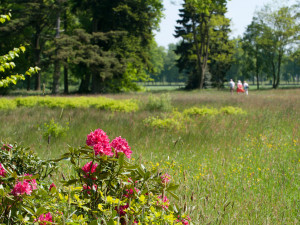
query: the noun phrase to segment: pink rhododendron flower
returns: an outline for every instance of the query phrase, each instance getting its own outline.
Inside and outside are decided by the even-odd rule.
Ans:
[[[189,222],[187,220],[183,219],[181,222],[183,223],[181,224],[188,225],[189,225]]]
[[[134,195],[134,190],[132,189],[126,189],[126,192],[128,193],[124,194],[124,197],[128,198],[132,198]],[[140,190],[134,187],[135,190],[138,194],[140,191]]]
[[[94,173],[95,172],[98,165],[96,162],[94,165],[92,161],[91,161],[87,163],[82,167],[82,169],[83,171],[88,174],[90,173]]]
[[[116,206],[115,209],[119,215],[121,217],[126,215],[126,211],[124,211],[128,208],[129,208],[128,202],[126,205],[124,205]]]
[[[56,189],[56,185],[53,183],[52,183],[49,188],[49,190],[50,192],[52,188],[55,187]]]
[[[5,177],[7,172],[6,171],[2,166],[1,162],[0,165],[0,176]]]
[[[116,137],[111,143],[111,146],[115,149],[116,157],[118,157],[118,153],[121,152],[123,152],[126,156],[127,158],[131,158],[132,151],[131,150],[130,146],[128,146],[128,144],[126,140],[127,139],[124,139],[120,137]]]
[[[90,194],[92,193],[88,190],[91,190],[96,191],[97,189],[97,185],[95,184],[93,184],[92,188],[89,186],[85,184],[83,186],[83,190],[87,190],[87,194],[91,195]]]
[[[37,188],[37,184],[36,179],[26,179],[25,181],[31,184],[32,188],[32,190],[36,190]],[[24,174],[24,176],[27,176],[32,177],[32,174]]]
[[[10,193],[15,196],[24,195],[26,193],[27,195],[31,195],[32,191],[32,187],[29,182],[28,183],[25,179],[24,181],[19,181],[14,187],[12,192]]]
[[[48,213],[44,215],[45,214],[41,214],[38,219],[39,225],[46,225],[48,221],[49,222],[53,222],[52,220],[52,216],[50,212],[48,212]]]
[[[107,144],[109,143],[109,139],[105,132],[104,131],[100,129],[96,129],[96,130],[87,135],[86,145],[87,144],[89,146],[93,146],[100,143],[103,144]]]
[[[8,144],[3,144],[3,147],[2,145],[1,150],[6,150],[10,151],[12,149],[12,145]]]
[[[113,156],[113,153],[111,147],[109,143],[108,144],[98,143],[100,144],[95,144],[93,147],[95,154],[96,155],[101,155],[101,156],[105,155],[109,156]]]
[[[157,201],[157,205],[162,207],[164,209],[168,209],[170,203],[168,198],[165,196],[164,195],[164,199],[162,196],[158,196],[159,201]]]
[[[165,185],[170,182],[171,176],[167,173],[166,173],[161,176],[162,182],[164,185]]]

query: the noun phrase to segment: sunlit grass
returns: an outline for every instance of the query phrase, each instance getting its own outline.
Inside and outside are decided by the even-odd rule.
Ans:
[[[185,208],[197,224],[298,224],[300,207],[299,203],[300,195],[299,189],[300,185],[300,90],[250,91],[248,96],[235,94],[231,96],[229,91],[218,92],[209,90],[205,91],[182,92],[178,91],[170,93],[173,107],[180,112],[192,107],[207,107],[219,109],[226,106],[234,106],[245,110],[248,114],[234,115],[216,115],[212,117],[196,117],[178,130],[146,127],[142,121],[149,116],[160,116],[163,112],[158,111],[150,112],[143,109],[136,112],[126,113],[105,111],[93,108],[79,109],[18,108],[13,110],[2,110],[0,116],[0,129],[1,139],[11,142],[17,141],[29,146],[46,158],[55,158],[67,150],[68,145],[75,146],[83,145],[87,134],[92,130],[99,128],[103,129],[112,138],[119,136],[126,138],[134,153],[133,158],[149,167],[159,166],[162,170],[168,171],[181,186],[178,192],[181,196],[179,204]],[[49,123],[52,118],[58,123],[63,124],[69,123],[69,129],[65,137],[45,139],[40,128],[44,123]],[[108,95],[104,97],[119,99],[135,98],[144,104],[148,98],[147,93],[123,95]]]

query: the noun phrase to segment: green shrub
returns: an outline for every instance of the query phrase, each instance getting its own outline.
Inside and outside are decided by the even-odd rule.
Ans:
[[[12,109],[16,107],[38,107],[61,108],[86,108],[91,107],[98,108],[104,110],[116,111],[123,112],[133,112],[139,109],[137,101],[133,100],[117,100],[101,97],[48,97],[50,96],[43,97],[39,97],[34,96],[30,97],[22,97],[8,100],[0,100],[0,109],[5,109],[7,108]]]
[[[146,110],[153,111],[157,110],[160,111],[169,111],[172,109],[171,98],[169,94],[163,94],[158,97],[155,96],[151,94],[152,95],[149,95],[148,99],[144,107]]]
[[[39,101],[40,97],[33,96],[31,97],[22,97],[14,99],[15,103],[16,102],[18,107],[33,107],[37,105]]]
[[[173,178],[168,174],[162,174],[156,167],[149,171],[142,164],[135,164],[130,161],[132,151],[124,138],[117,137],[110,144],[108,137],[104,131],[98,129],[87,136],[86,146],[75,148],[70,147],[69,152],[62,155],[57,161],[70,162],[72,174],[69,178],[64,177],[57,184],[61,183],[64,187],[58,187],[46,179],[49,176],[40,176],[39,169],[49,168],[55,163],[50,161],[49,164],[31,156],[22,149],[23,153],[18,155],[20,149],[10,145],[4,145],[0,151],[3,156],[13,155],[15,157],[6,157],[0,165],[0,194],[2,198],[0,206],[0,224],[55,224],[64,225],[113,224],[127,225],[136,224],[192,224],[189,217],[177,205],[171,203],[180,198],[173,192],[180,186],[173,182]],[[21,163],[14,164],[17,158]]]
[[[51,137],[55,137],[56,138],[65,136],[67,131],[69,130],[68,123],[64,126],[63,126],[60,124],[55,122],[53,118],[49,123],[44,123],[43,128],[42,126],[43,133],[43,137],[49,140]]]
[[[227,106],[228,107],[224,107],[220,109],[220,113],[231,115],[230,114],[236,115],[241,114],[247,114],[247,112],[243,110],[242,109],[237,107]]]
[[[203,108],[193,107],[191,108],[187,109],[186,108],[183,112],[184,115],[191,116],[211,116],[215,115],[219,113],[217,109],[211,108],[213,109],[204,107]]]
[[[1,111],[2,109],[6,110],[11,109],[15,109],[17,106],[16,102],[9,99],[3,98],[1,98],[0,101],[0,107]]]
[[[147,118],[143,121],[146,126],[157,128],[170,129],[174,129],[179,130],[183,128],[185,123],[185,122],[189,119],[182,114],[182,113],[175,111],[171,114],[168,114],[166,118],[163,118],[161,119],[157,117],[149,117]]]

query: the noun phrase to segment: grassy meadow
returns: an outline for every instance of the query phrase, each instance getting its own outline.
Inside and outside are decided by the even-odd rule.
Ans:
[[[142,163],[148,167],[160,167],[163,172],[168,172],[176,182],[180,184],[178,192],[180,196],[179,205],[185,208],[195,224],[300,224],[300,88],[289,90],[276,90],[250,91],[249,96],[235,94],[230,96],[229,91],[218,91],[210,90],[189,92],[173,91],[168,93],[171,100],[172,109],[168,111],[158,110],[150,110],[148,103],[150,93],[139,93],[112,95],[105,95],[104,97],[119,100],[132,99],[139,103],[139,110],[132,112],[113,111],[100,109],[96,107],[83,108],[18,107],[14,109],[2,109],[0,115],[0,139],[4,142],[18,142],[33,149],[43,158],[53,159],[67,151],[68,145],[76,147],[85,144],[86,136],[92,130],[99,128],[105,131],[112,141],[116,136],[121,136],[127,140],[133,151],[133,159]],[[194,116],[184,121],[183,126],[179,128],[162,129],[145,125],[143,121],[149,117],[165,117],[174,110],[181,112],[192,107],[203,107],[219,109],[228,106],[238,107],[244,110],[247,114],[218,114],[211,116]],[[45,123],[49,123],[52,119],[61,125],[69,128],[62,137],[52,137],[48,138],[44,136]],[[61,165],[65,174],[68,175],[67,165]],[[156,93],[152,95],[160,98],[161,93]]]

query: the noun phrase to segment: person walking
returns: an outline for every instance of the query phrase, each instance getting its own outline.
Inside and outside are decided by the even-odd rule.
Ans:
[[[244,93],[243,85],[240,80],[239,80],[237,84],[237,93]]]
[[[231,78],[229,84],[231,94],[233,94],[235,86],[235,83]]]
[[[245,80],[243,86],[244,86],[245,94],[248,95],[249,84],[248,86],[248,84]]]

